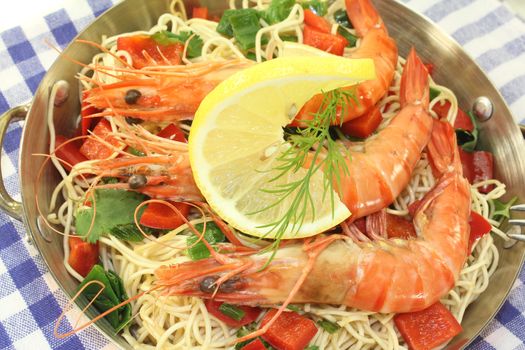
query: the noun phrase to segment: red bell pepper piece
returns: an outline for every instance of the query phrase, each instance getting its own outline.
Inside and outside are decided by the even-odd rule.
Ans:
[[[427,70],[429,75],[432,75],[435,67],[434,64],[430,63],[427,63],[423,65],[425,66]]]
[[[399,238],[406,239],[417,236],[413,223],[403,218],[396,215],[388,214],[386,216],[387,234],[388,238]]]
[[[314,12],[309,9],[305,9],[304,12],[304,22],[306,25],[316,29],[317,30],[324,33],[331,33],[331,31],[332,25],[323,17],[318,16]]]
[[[194,7],[192,11],[192,18],[195,18],[208,19],[208,8],[206,7]]]
[[[89,116],[101,112],[101,110],[89,104],[86,100],[90,91],[86,90],[82,92],[81,115],[81,135],[84,136],[88,135],[88,130],[90,130],[93,124],[94,126],[100,118],[94,118]]]
[[[240,327],[246,325],[255,321],[261,313],[261,309],[257,307],[252,307],[246,306],[236,305],[239,309],[243,310],[245,314],[243,318],[239,321],[236,320],[226,315],[219,310],[219,307],[224,303],[210,299],[205,300],[205,305],[208,311],[209,312],[218,319],[222,321],[227,325],[233,327]]]
[[[169,125],[160,131],[157,135],[157,136],[168,139],[186,143],[188,142],[184,133],[177,125],[173,124],[169,124]]]
[[[172,65],[177,65],[181,63],[181,57],[185,46],[181,43],[175,43],[166,45],[162,45],[158,43],[148,35],[134,35],[136,36],[123,37],[117,38],[117,49],[127,51],[131,56],[133,60],[133,67],[138,69],[155,64],[156,63],[164,65],[168,63]],[[165,62],[167,58],[169,62]],[[155,62],[152,62],[152,58]]]
[[[448,341],[462,331],[462,327],[446,307],[438,302],[421,311],[400,314],[394,315],[394,322],[397,328],[408,345],[410,350],[430,350]]]
[[[68,143],[69,139],[61,135],[56,135],[55,142],[55,154],[59,159],[63,161],[61,164],[66,170],[71,171],[72,167],[78,163],[88,160],[80,151],[75,142],[69,142]]]
[[[469,220],[470,229],[469,244],[469,253],[473,244],[479,239],[490,232],[493,226],[482,216],[476,212],[472,211]]]
[[[268,348],[266,348],[261,340],[257,338],[240,349],[242,350],[265,350]]]
[[[93,138],[87,138],[80,148],[80,152],[87,158],[92,160],[95,159],[105,159],[109,157],[114,151],[113,149],[106,145]],[[109,121],[105,119],[101,119],[98,123],[93,130],[93,134],[113,145],[116,147],[120,147],[120,142],[114,138],[108,135],[112,132],[111,127]]]
[[[454,125],[454,129],[461,129],[470,132],[474,131],[474,126],[471,119],[467,113],[460,109],[458,109],[458,113]],[[449,101],[444,101],[443,105],[439,102],[434,105],[432,109],[435,111],[439,118],[446,118],[450,109],[451,105]]]
[[[150,228],[161,229],[175,229],[186,222],[168,206],[158,202],[154,202],[148,204],[140,219],[140,224]],[[178,203],[170,202],[174,207],[179,210],[184,217],[188,216],[191,207],[185,203]]]
[[[98,262],[99,258],[99,248],[98,244],[91,244],[84,241],[78,237],[69,237],[69,244],[70,252],[68,260],[69,265],[77,272],[84,277],[90,272],[94,265]]]
[[[463,170],[463,174],[471,184],[474,184],[494,177],[493,170],[493,156],[490,152],[482,151],[467,152],[460,148],[459,151]],[[488,193],[493,189],[493,185],[489,186],[484,186],[478,189],[482,193]]]
[[[314,47],[332,54],[342,56],[344,52],[344,48],[348,45],[348,41],[343,37],[339,35],[334,35],[329,33],[325,33],[320,31],[313,27],[307,25],[304,27],[303,36],[304,36],[303,40],[304,44]]]
[[[342,124],[341,129],[345,135],[349,135],[354,137],[365,138],[371,135],[379,126],[383,118],[380,111],[378,107],[374,106],[374,107],[362,116],[358,118],[348,121]]]
[[[303,350],[310,342],[316,334],[318,330],[315,324],[312,320],[305,317],[295,312],[283,312],[269,328],[267,332],[261,336],[262,338],[279,350]],[[278,311],[272,308],[264,317],[261,323],[261,328],[265,326]]]

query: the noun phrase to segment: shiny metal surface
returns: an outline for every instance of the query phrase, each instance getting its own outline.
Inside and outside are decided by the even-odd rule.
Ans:
[[[472,107],[472,111],[474,115],[480,122],[484,122],[491,118],[492,117],[494,112],[494,108],[492,103],[489,98],[485,96],[482,96],[477,98],[474,102]]]
[[[0,209],[1,209],[15,219],[21,221],[23,212],[22,203],[19,202],[13,199],[7,191],[3,182],[2,172],[0,166]],[[26,118],[29,109],[29,105],[24,105],[15,107],[5,112],[0,118],[0,152],[2,149],[4,137],[9,126],[12,123]]]
[[[400,4],[390,0],[377,0],[376,4],[392,35],[397,40],[401,55],[406,55],[413,45],[424,60],[436,64],[435,80],[450,87],[458,96],[460,105],[467,110],[478,96],[487,96],[494,104],[494,117],[481,125],[482,147],[493,152],[496,160],[496,175],[508,185],[509,196],[518,196],[521,203],[525,202],[525,148],[522,136],[501,96],[473,60],[464,53],[460,46],[429,21]],[[65,80],[70,84],[69,97],[63,104],[55,107],[54,119],[58,134],[73,135],[78,122],[74,117],[79,111],[77,82],[74,76],[81,68],[67,59],[65,55],[87,63],[96,52],[95,48],[79,43],[72,43],[49,70],[36,93],[24,130],[20,155],[20,175],[25,223],[53,276],[64,291],[71,297],[76,290],[77,283],[66,271],[62,262],[62,238],[37,223],[38,214],[35,199],[37,193],[41,209],[46,213],[52,190],[59,180],[51,166],[46,166],[40,179],[40,186],[36,186],[37,174],[43,163],[43,158],[35,158],[31,154],[47,152],[48,138],[46,119],[50,87],[59,80]],[[503,249],[502,242],[498,241],[501,256],[500,265],[493,278],[499,283],[491,283],[487,291],[468,309],[463,322],[463,331],[448,347],[456,349],[469,343],[495,314],[505,299],[517,275],[525,257],[525,244],[517,244],[510,249]],[[101,36],[150,28],[159,15],[169,10],[169,0],[126,0],[100,17],[80,35],[81,39],[100,41]],[[108,323],[102,320],[96,323],[100,330],[117,345],[126,349],[130,348],[121,337],[115,335]],[[204,0],[199,3],[208,6],[211,13],[218,14],[227,7],[227,1]],[[187,0],[188,9],[200,2]],[[86,302],[81,300],[79,306],[84,306]],[[94,313],[88,310],[88,316],[92,317]],[[48,231],[40,235],[39,229]],[[0,185],[0,197],[4,194]]]

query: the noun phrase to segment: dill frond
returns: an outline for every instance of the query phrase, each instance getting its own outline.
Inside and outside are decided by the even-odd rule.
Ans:
[[[251,214],[256,214],[274,207],[291,198],[289,208],[275,221],[258,227],[268,229],[266,235],[274,234],[276,241],[268,247],[266,251],[273,251],[272,255],[265,266],[272,260],[279,246],[279,242],[286,231],[291,230],[292,234],[298,234],[310,210],[314,221],[316,204],[310,192],[310,184],[313,177],[318,171],[323,171],[323,201],[329,196],[333,217],[335,208],[335,193],[341,193],[341,181],[343,175],[349,175],[345,159],[349,157],[348,150],[330,136],[330,126],[336,122],[339,113],[344,114],[351,104],[359,104],[353,89],[337,89],[329,92],[323,92],[323,102],[320,109],[313,115],[311,120],[304,121],[305,128],[298,129],[286,135],[288,145],[276,159],[276,165],[271,169],[277,174],[267,182],[274,182],[292,173],[297,173],[301,168],[306,170],[304,177],[300,179],[268,189],[260,189],[264,192],[274,194],[278,199],[273,203]]]

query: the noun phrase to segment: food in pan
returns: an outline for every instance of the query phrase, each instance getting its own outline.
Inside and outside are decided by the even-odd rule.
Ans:
[[[397,46],[369,0],[324,1],[246,1],[215,19],[203,8],[195,8],[189,20],[180,1],[148,31],[120,34],[92,44],[101,50],[78,74],[83,88],[79,137],[69,138],[55,134],[52,115],[48,116],[51,159],[63,179],[53,193],[48,223],[60,226],[64,239],[64,264],[80,283],[79,290],[134,348],[340,349],[401,348],[424,349],[439,346],[460,332],[464,310],[485,290],[499,258],[490,233],[504,235],[497,228],[508,213],[508,205],[497,200],[505,194],[505,185],[492,178],[492,154],[476,149],[478,135],[474,118],[458,108],[455,93],[431,80],[432,63],[423,64],[414,49],[406,60],[398,56]]]

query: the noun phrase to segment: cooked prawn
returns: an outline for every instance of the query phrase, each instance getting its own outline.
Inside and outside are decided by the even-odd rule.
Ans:
[[[389,35],[387,29],[377,11],[369,0],[346,0],[346,8],[348,16],[361,40],[360,46],[352,52],[349,58],[370,58],[374,60],[376,73],[376,78],[345,89],[352,91],[359,103],[351,105],[340,112],[339,119],[335,121],[333,125],[360,117],[377,103],[387,92],[393,80],[398,58],[398,52],[396,43]],[[306,103],[297,116],[295,120],[309,120],[322,107],[323,95],[319,94]]]
[[[156,272],[158,284],[166,288],[170,294],[194,295],[209,299],[212,295],[200,290],[200,282],[206,277],[213,276],[218,279],[243,265],[250,267],[229,279],[227,288],[218,287],[213,299],[241,304],[262,305],[280,304],[285,302],[302,303],[308,302],[343,305],[378,312],[409,312],[423,309],[436,302],[452,288],[468,255],[468,248],[470,204],[470,186],[463,176],[453,128],[446,122],[436,121],[429,149],[434,159],[439,159],[444,166],[438,167],[442,174],[436,186],[427,194],[413,220],[418,237],[410,240],[377,238],[370,242],[358,242],[347,239],[333,239],[317,258],[297,292],[289,299],[289,294],[294,289],[296,281],[302,276],[309,261],[308,251],[302,243],[297,242],[281,247],[267,268],[260,270],[268,260],[269,253],[238,257],[236,262],[221,265],[212,259],[159,268]]]
[[[145,194],[152,198],[175,201],[202,201],[203,198],[195,183],[190,165],[187,144],[180,142],[159,137],[150,133],[140,126],[125,126],[125,122],[119,123],[128,130],[124,133],[112,133],[113,137],[118,137],[121,143],[145,152],[145,156],[137,156],[115,148],[115,152],[122,152],[118,157],[114,158],[90,160],[79,163],[73,167],[69,175],[71,179],[79,176],[94,175],[98,178],[108,177],[117,178],[119,182],[108,184],[97,184],[96,188],[108,188],[130,190]]]
[[[87,91],[86,108],[93,107],[100,109],[100,113],[93,114],[92,117],[121,115],[152,121],[161,122],[191,119],[204,97],[219,83],[239,70],[251,65],[251,61],[247,60],[236,59],[232,60],[209,61],[190,65],[168,66],[158,66],[141,69],[107,67],[96,65],[92,67],[96,72],[102,73],[94,76],[103,76],[109,72],[113,72],[112,77],[120,81],[108,84],[94,78],[80,77],[96,86]],[[135,90],[139,92],[137,100],[126,102],[126,93],[131,90]]]

